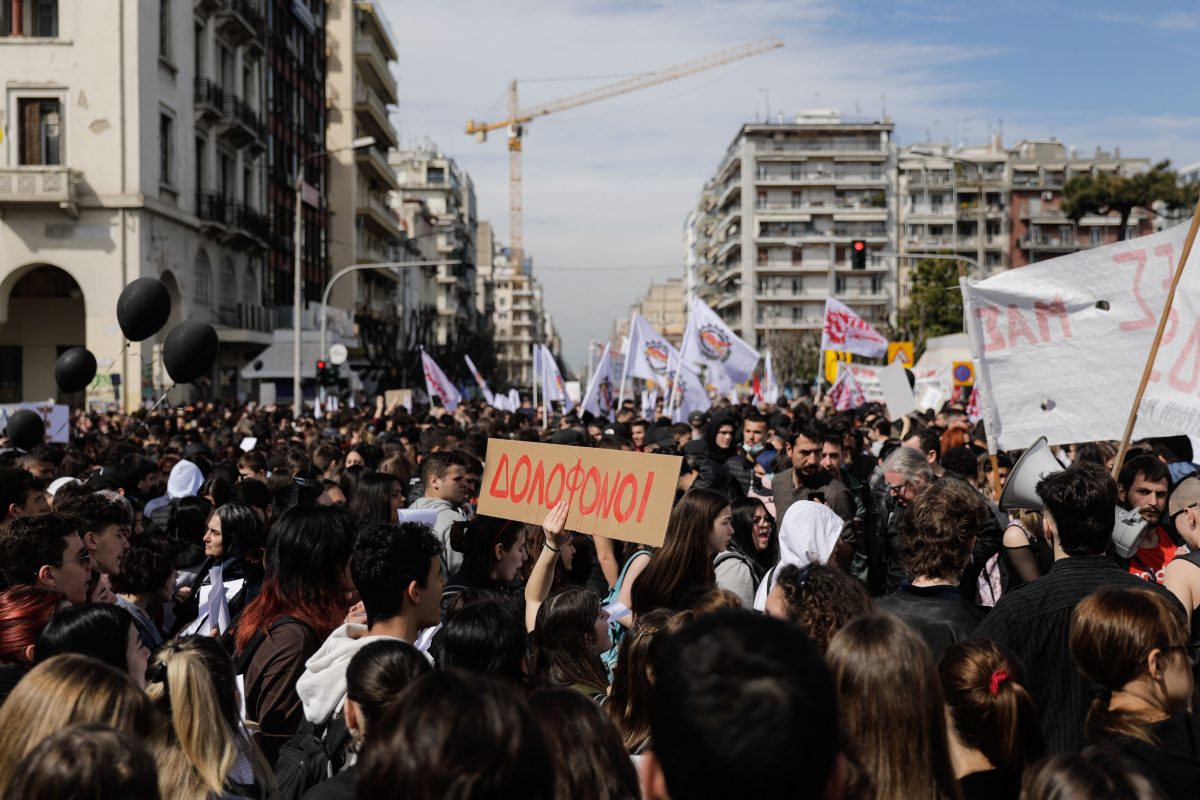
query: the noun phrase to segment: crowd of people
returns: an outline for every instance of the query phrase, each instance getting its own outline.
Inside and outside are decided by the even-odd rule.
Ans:
[[[0,452],[0,796],[14,800],[76,798],[151,800],[398,798],[605,800],[770,797],[882,800],[1068,800],[1190,798],[1200,784],[1200,731],[1194,711],[1200,596],[1200,477],[1187,436],[1134,443],[1111,479],[1118,453],[1107,441],[1056,448],[1062,468],[1035,482],[1039,508],[999,510],[999,495],[1019,453],[987,456],[985,431],[958,406],[892,421],[876,404],[838,413],[826,399],[719,407],[673,425],[669,418],[641,419],[629,403],[608,419],[462,404],[457,410],[371,407],[297,419],[287,407],[211,403],[131,414],[75,412],[69,443]],[[482,515],[476,507],[492,438],[681,456],[674,503],[660,548],[571,531],[564,503],[537,525]],[[1122,559],[1111,542],[1116,508],[1137,509],[1148,526],[1131,554]]]

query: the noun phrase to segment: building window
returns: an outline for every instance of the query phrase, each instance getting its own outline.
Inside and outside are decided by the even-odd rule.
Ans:
[[[11,6],[8,2],[4,2],[4,0],[0,0],[0,37],[5,37],[11,35],[12,31]]]
[[[201,305],[211,305],[212,274],[210,262],[206,253],[202,249],[197,253],[194,265],[194,301]]]
[[[58,36],[58,0],[36,0],[34,7],[34,36],[54,38]]]
[[[38,98],[18,99],[18,111],[20,119],[19,163],[23,165],[62,165],[62,131],[60,103],[57,99]]]
[[[205,28],[204,24],[196,21],[194,29],[194,64],[195,78],[205,77],[205,69],[206,61],[205,54],[206,50],[205,43]]]
[[[1028,211],[1031,216],[1035,216],[1041,214],[1041,199],[1038,197],[1030,197],[1028,203]]]
[[[255,267],[253,263],[248,263],[243,274],[243,302],[253,305],[258,305],[260,301],[258,293],[258,287]]]
[[[1103,228],[1098,226],[1090,227],[1089,234],[1089,240],[1090,246],[1095,247],[1103,244]]]
[[[170,9],[172,0],[160,0],[159,5],[160,10],[159,29],[159,56],[169,61],[172,53],[171,42],[171,16]]]
[[[1074,242],[1074,236],[1072,227],[1068,225],[1059,226],[1059,236],[1063,244],[1070,244]]]
[[[160,184],[166,186],[172,186],[174,182],[174,120],[169,114],[160,114],[159,131],[160,173]]]
[[[236,305],[236,271],[232,259],[227,256],[222,261],[220,273],[219,291],[220,303],[222,308],[231,309]]]

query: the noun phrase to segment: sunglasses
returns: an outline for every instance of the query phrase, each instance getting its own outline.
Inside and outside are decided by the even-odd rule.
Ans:
[[[1173,514],[1169,516],[1170,521],[1174,524],[1177,517],[1185,512],[1190,509],[1197,508],[1200,503],[1192,503],[1179,510]]]

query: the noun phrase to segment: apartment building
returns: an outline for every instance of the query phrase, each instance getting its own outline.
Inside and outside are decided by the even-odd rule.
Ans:
[[[335,210],[328,222],[328,246],[331,274],[349,265],[401,261],[400,243],[404,235],[400,216],[388,197],[399,185],[385,154],[399,143],[389,118],[389,109],[398,103],[397,84],[392,69],[397,57],[395,38],[381,9],[373,0],[348,0],[328,5],[325,27],[328,56],[325,81],[327,165],[329,207]],[[401,275],[397,267],[356,271],[338,280],[331,292],[330,304],[354,313],[358,335],[354,339],[349,363],[366,375],[395,359],[401,323],[398,305]],[[375,143],[351,149],[351,143],[369,138]]]
[[[270,237],[264,181],[267,139],[263,111],[268,29],[257,4],[244,0],[107,4],[73,0],[0,0],[0,74],[6,79],[0,119],[0,401],[44,399],[58,395],[52,372],[57,355],[71,346],[86,345],[97,357],[109,398],[133,409],[168,382],[157,356],[171,325],[185,318],[212,321],[222,341],[221,358],[211,375],[175,396],[246,393],[238,368],[270,340],[270,321],[261,306],[271,284],[266,255]],[[161,278],[173,299],[172,319],[156,337],[125,349],[114,312],[122,286],[142,276]]]
[[[715,174],[702,191],[699,206],[688,218],[685,233],[685,259],[689,266],[686,290],[710,303],[740,336],[763,347],[768,331],[794,331],[811,338],[820,336],[825,298],[837,296],[870,322],[882,323],[893,317],[897,298],[896,260],[884,254],[897,252],[896,163],[892,121],[845,121],[837,111],[805,111],[784,122],[744,125],[735,136]],[[868,256],[865,269],[852,269],[849,249],[855,239],[867,242]]]
[[[435,223],[431,234],[436,258],[460,263],[439,265],[435,270],[438,289],[436,300],[437,318],[434,328],[435,347],[452,350],[462,347],[469,337],[484,333],[476,301],[476,259],[477,210],[475,192],[470,176],[451,159],[432,146],[427,146],[394,150],[388,154],[388,163],[395,174],[399,186],[392,203],[402,206],[410,200],[422,200]]]
[[[628,335],[632,314],[637,313],[644,317],[671,343],[677,347],[681,345],[687,322],[688,305],[685,293],[685,281],[681,278],[675,278],[662,281],[653,281],[647,291],[630,309],[630,316],[615,321],[612,342],[615,346],[619,346],[624,337]]]
[[[1005,149],[997,136],[989,145],[952,149],[949,145],[925,144],[902,148],[898,154],[902,253],[907,255],[917,253],[947,253],[968,257],[981,265],[981,276],[1118,241],[1119,214],[1085,216],[1074,224],[1062,209],[1064,187],[1069,178],[1077,174],[1134,173],[1150,166],[1147,158],[1122,158],[1119,149],[1110,153],[1097,149],[1091,157],[1082,157],[1056,140],[1026,140]],[[1136,210],[1129,220],[1128,238],[1152,232],[1152,215]],[[907,274],[916,258],[901,259],[901,287],[907,286]]]

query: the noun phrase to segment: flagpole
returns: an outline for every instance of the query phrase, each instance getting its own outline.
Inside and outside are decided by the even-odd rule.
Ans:
[[[617,405],[613,412],[614,418],[617,412],[623,405],[625,393],[625,387],[628,371],[629,361],[633,355],[634,333],[634,323],[636,312],[631,313],[628,337],[629,345],[629,350],[626,354],[622,368],[622,374]]]
[[[1128,449],[1141,403],[1150,378],[1180,280],[1187,262],[1200,225],[1200,201],[1198,201],[1178,264],[1173,275],[1169,291],[1159,321],[1157,329],[1128,419],[1113,468],[1113,479],[1116,480]]]
[[[536,420],[536,410],[538,394],[537,385],[538,344],[536,342],[531,345],[531,384],[532,406]]]

